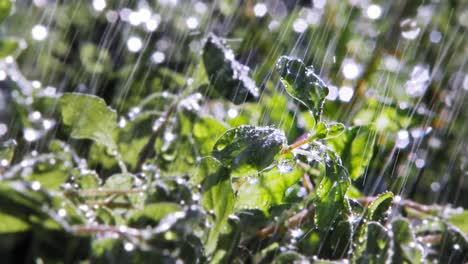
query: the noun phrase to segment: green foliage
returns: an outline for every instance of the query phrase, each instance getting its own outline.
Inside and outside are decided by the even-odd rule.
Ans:
[[[52,3],[0,0],[0,22],[4,22],[0,39],[0,257],[7,263],[148,263],[464,263],[468,259],[467,212],[461,208],[466,176],[466,134],[464,104],[466,80],[464,53],[466,48],[466,12],[457,1],[407,1],[384,4],[328,0],[323,8],[318,1],[278,1],[273,7],[269,1],[182,1],[131,1],[123,4],[107,0],[103,11],[93,2],[59,1]],[[404,37],[408,18],[416,39]],[[379,8],[386,17],[372,18],[372,9]]]
[[[314,71],[313,67],[306,67],[302,61],[298,59],[283,56],[277,61],[276,68],[280,75],[282,83],[285,87],[288,94],[309,108],[316,120],[320,120],[322,109],[325,99],[329,92],[327,87],[323,81],[318,77]]]
[[[108,107],[104,101],[100,98],[92,95],[78,94],[63,94],[59,101],[61,108],[63,123],[71,129],[70,136],[79,139],[91,139],[111,149],[115,150],[117,147],[114,138],[114,133],[117,127],[117,115],[115,111]]]

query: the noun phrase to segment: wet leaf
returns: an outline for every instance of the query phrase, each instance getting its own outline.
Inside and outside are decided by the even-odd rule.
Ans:
[[[326,85],[314,71],[313,66],[306,67],[304,63],[299,59],[285,56],[281,56],[276,64],[276,68],[280,75],[281,81],[285,87],[288,94],[309,108],[316,120],[320,120],[320,119],[325,98],[328,94],[328,89]]]
[[[247,101],[257,100],[259,94],[259,90],[254,81],[249,75],[249,68],[235,60],[235,56],[233,50],[227,46],[225,42],[222,39],[211,33],[207,38],[202,51],[203,62],[210,81],[211,85],[217,93],[235,104],[241,104]]]
[[[111,149],[117,149],[117,148],[114,138],[114,132],[117,128],[116,119],[117,121],[117,115],[115,111],[107,106],[104,100],[98,97],[92,95],[73,93],[66,93],[59,100],[63,122],[67,126],[71,128],[70,136],[77,139],[91,139],[102,144]]]
[[[303,173],[300,169],[296,168],[295,169],[293,164],[290,172],[282,173],[276,166],[269,170],[260,172],[259,176],[255,176],[250,179],[245,181],[242,185],[239,186],[236,197],[236,202],[235,207],[237,210],[242,209],[258,209],[267,213],[270,206],[277,205],[284,203],[287,189],[298,182],[302,178]]]
[[[368,165],[373,155],[374,144],[375,140],[375,133],[373,127],[365,126],[357,126],[349,128],[340,136],[329,140],[327,143],[341,158],[344,165],[348,171],[351,179],[356,180],[364,174]]]
[[[276,155],[279,153],[286,141],[284,133],[276,129],[269,127],[240,126],[229,130],[222,135],[217,141],[212,151],[212,155],[233,171],[235,175],[246,175],[253,172],[259,171],[270,165],[273,161]]]
[[[0,161],[6,160],[7,165],[9,165],[13,157],[15,149],[17,145],[16,141],[12,139],[4,141],[3,140],[0,144]]]
[[[315,128],[315,137],[318,139],[322,139],[326,138],[328,134],[328,130],[326,124],[322,122],[319,122]]]
[[[448,220],[448,222],[454,225],[466,234],[468,234],[468,211],[466,210],[465,209],[462,213],[451,216]]]
[[[132,214],[129,218],[128,222],[130,226],[144,228],[147,226],[156,226],[162,218],[169,216],[172,213],[184,210],[179,204],[168,202],[164,202],[160,203],[147,204],[143,210],[140,210]]]
[[[136,177],[131,174],[125,173],[121,173],[123,174],[115,174],[110,177],[106,180],[104,186],[102,187],[113,189],[131,189],[133,186],[134,178]]]
[[[398,219],[392,222],[393,238],[393,244],[394,252],[392,260],[392,263],[421,263],[423,256],[423,248],[416,240],[411,227],[407,220],[402,219]]]
[[[215,144],[217,139],[226,131],[226,127],[216,120],[216,119],[205,117],[199,119],[194,123],[193,130],[193,135],[195,140],[200,147],[199,152],[201,156],[206,156],[210,154],[212,149]]]
[[[391,249],[391,239],[387,233],[388,232],[383,226],[376,222],[369,222],[365,227],[366,232],[364,233],[364,237],[358,240],[363,242],[355,252],[356,256],[355,254],[356,263],[376,263],[374,264],[383,263],[387,263],[389,260]]]
[[[381,194],[369,205],[367,218],[372,221],[379,221],[383,220],[386,216],[387,211],[389,210],[393,202],[393,193],[389,192],[386,192]]]
[[[210,210],[215,214],[215,219],[212,227],[210,230],[205,242],[205,246],[206,254],[209,255],[213,254],[218,246],[218,241],[221,236],[228,234],[232,231],[228,222],[229,216],[234,212],[234,193],[232,188],[228,170],[219,162],[213,159],[206,159],[206,162],[213,163],[207,166],[214,169],[209,170],[207,175],[202,176],[203,180],[202,187],[203,192],[202,199],[202,204],[206,210]]]
[[[317,189],[315,201],[316,207],[314,221],[317,226],[320,230],[326,230],[332,227],[335,221],[344,215],[349,213],[349,204],[345,195],[350,184],[349,178],[348,177],[343,169],[337,165],[333,164],[326,164],[326,174],[322,179]]]

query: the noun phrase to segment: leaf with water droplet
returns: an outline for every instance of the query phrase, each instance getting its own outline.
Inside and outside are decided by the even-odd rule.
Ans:
[[[368,222],[363,228],[363,232],[359,236],[356,248],[354,251],[353,257],[356,261],[356,263],[386,263],[389,261],[390,253],[390,238],[386,229],[380,224],[376,222]]]
[[[392,222],[393,240],[393,246],[394,252],[392,260],[392,263],[404,263],[404,259],[410,263],[421,263],[423,256],[423,249],[416,240],[411,227],[408,221],[402,218],[398,218]]]
[[[4,166],[4,165],[8,166],[10,163],[13,157],[15,149],[17,145],[16,141],[13,139],[8,139],[10,140],[2,141],[0,144],[0,162],[2,162],[0,165],[0,166]],[[5,163],[7,164],[2,164]]]
[[[146,204],[144,208],[133,213],[129,218],[128,222],[130,226],[135,227],[144,228],[148,226],[152,226],[153,227],[157,225],[159,221],[165,217],[168,217],[172,213],[184,210],[179,204],[170,202],[163,202],[159,203]]]
[[[214,88],[214,91],[210,91],[210,93],[217,93],[235,104],[241,104],[247,101],[257,100],[259,94],[259,90],[254,81],[249,75],[249,68],[235,60],[233,50],[227,46],[223,40],[214,34],[210,33],[206,40],[202,51],[202,55],[205,68],[212,87]]]
[[[226,130],[226,127],[221,123],[215,119],[207,117],[203,117],[196,120],[193,126],[193,136],[195,141],[199,147],[199,154],[202,156],[206,156],[210,154],[212,149],[216,142],[216,139],[220,137]]]
[[[91,139],[111,149],[117,149],[117,148],[114,138],[115,131],[117,128],[117,115],[115,111],[107,106],[104,100],[96,96],[86,94],[72,93],[65,93],[59,100],[63,122],[65,125],[71,129],[70,136],[77,139]]]
[[[235,207],[237,210],[246,209],[257,209],[262,210],[266,215],[271,206],[277,205],[285,203],[287,189],[297,183],[301,179],[303,172],[293,164],[291,171],[284,173],[281,172],[278,166],[266,171],[262,171],[259,176],[254,176],[255,181],[246,181],[238,187],[237,191]]]
[[[356,126],[347,129],[342,135],[331,139],[327,141],[327,145],[337,153],[341,157],[343,164],[348,171],[351,179],[356,180],[363,175],[372,158],[375,140],[375,129],[371,126]]]
[[[103,187],[113,189],[131,189],[133,186],[134,178],[136,177],[131,174],[127,173],[124,173],[120,174],[115,174],[111,176],[106,180],[104,185],[103,186]]]
[[[345,130],[345,126],[341,123],[331,123],[333,124],[328,124],[328,132],[327,137],[328,139],[340,136],[344,131]]]
[[[393,202],[393,193],[389,192],[387,192],[380,194],[368,207],[367,218],[372,221],[380,221],[384,219],[387,212],[391,206]]]
[[[222,135],[217,141],[211,154],[226,166],[231,169],[233,177],[237,175],[244,176],[254,172],[260,171],[272,163],[275,157],[286,143],[286,139],[283,132],[271,127],[240,126],[229,130]]]
[[[206,254],[210,255],[214,253],[218,245],[218,239],[223,235],[229,234],[232,231],[228,223],[229,217],[234,211],[234,194],[229,175],[229,170],[218,161],[212,158],[201,161],[207,163],[202,167],[211,168],[205,172],[205,175],[201,175],[198,177],[203,178],[202,187],[203,194],[202,197],[202,204],[206,210],[211,210],[215,213],[214,225],[209,231],[209,233],[205,241],[205,246]]]
[[[276,68],[280,75],[281,81],[285,87],[289,95],[309,108],[316,120],[320,120],[323,106],[325,99],[329,91],[326,85],[318,75],[314,71],[313,66],[306,67],[304,63],[299,59],[285,56],[281,56],[276,64]]]
[[[315,213],[314,221],[319,230],[326,230],[332,226],[341,216],[349,214],[350,208],[346,195],[347,190],[350,184],[350,181],[348,176],[343,168],[336,164],[330,164],[326,163],[326,174],[321,180],[316,192],[315,203],[316,208]]]
[[[327,137],[328,131],[326,124],[322,122],[319,122],[315,128],[315,137],[318,139],[323,139]]]

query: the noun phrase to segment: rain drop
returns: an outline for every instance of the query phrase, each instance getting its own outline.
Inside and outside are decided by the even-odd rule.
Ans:
[[[41,25],[35,25],[32,29],[31,34],[32,32],[32,37],[36,40],[41,41],[45,39],[47,37],[48,33],[47,29],[45,26]]]
[[[400,24],[402,37],[406,39],[413,40],[417,38],[421,30],[418,26],[415,20],[409,19],[404,19]]]

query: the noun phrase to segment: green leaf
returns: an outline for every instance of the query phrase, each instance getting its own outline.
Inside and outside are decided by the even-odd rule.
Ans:
[[[322,179],[317,189],[315,201],[316,207],[314,220],[319,230],[327,230],[332,227],[333,223],[341,217],[350,213],[349,204],[347,199],[345,196],[350,183],[349,179],[344,169],[337,165],[326,164],[326,174]]]
[[[107,147],[114,150],[117,148],[114,138],[114,133],[117,128],[116,119],[117,121],[117,116],[116,111],[106,106],[105,100],[95,96],[86,94],[70,93],[65,93],[59,100],[63,122],[67,126],[71,128],[71,132],[70,136],[77,139],[91,139],[106,146]]]
[[[367,218],[372,221],[380,221],[384,219],[387,212],[391,206],[393,202],[393,193],[389,192],[387,192],[380,194],[368,207],[368,211]]]
[[[10,163],[13,157],[17,144],[15,140],[13,139],[9,139],[11,140],[2,141],[0,144],[0,161],[4,161],[5,160],[7,164],[6,163],[7,167]]]
[[[367,263],[373,263],[378,264],[383,263],[387,263],[390,256],[390,246],[391,248],[390,238],[387,230],[383,226],[376,222],[369,222],[365,227],[365,231],[362,238],[358,239],[362,242],[354,252],[354,258],[356,259],[356,263],[362,264]]]
[[[413,233],[410,225],[407,220],[401,219],[397,219],[392,222],[393,240],[393,244],[394,252],[392,260],[392,263],[421,263],[423,255],[423,250],[422,246],[418,244]]]
[[[319,122],[315,128],[315,137],[318,139],[323,139],[327,137],[328,131],[326,124],[322,122]]]
[[[145,205],[144,209],[138,211],[132,214],[129,218],[128,222],[130,226],[135,227],[145,228],[147,226],[156,226],[160,220],[174,212],[183,211],[183,208],[179,204],[168,202],[157,203],[149,204]]]
[[[276,68],[280,75],[281,81],[285,87],[288,94],[309,108],[316,120],[320,120],[323,106],[325,99],[329,91],[326,85],[314,71],[313,66],[306,67],[304,63],[299,59],[285,56],[281,56],[276,64]]]
[[[103,187],[111,189],[129,189],[133,187],[134,178],[135,178],[132,174],[124,173],[120,174],[115,174],[110,177],[106,180],[104,185]]]
[[[236,210],[245,209],[259,209],[266,213],[267,213],[270,206],[277,205],[284,203],[286,190],[295,184],[301,179],[303,172],[297,168],[291,167],[291,171],[284,173],[281,172],[276,165],[275,167],[267,171],[262,171],[259,176],[255,176],[241,184],[237,191],[235,208]]]
[[[453,225],[454,225],[466,234],[468,234],[468,210],[464,210],[462,213],[453,215],[448,219],[448,222]]]
[[[241,104],[247,101],[257,100],[259,94],[259,90],[254,81],[249,76],[249,68],[235,60],[233,50],[227,46],[225,42],[214,34],[210,33],[206,40],[205,44],[202,51],[202,56],[205,68],[212,87],[214,88],[215,92],[234,103],[235,104]]]
[[[215,216],[214,224],[210,230],[205,243],[205,248],[207,255],[212,255],[215,251],[217,247],[219,238],[223,235],[229,234],[232,230],[228,222],[230,216],[234,210],[234,194],[229,176],[229,171],[219,162],[213,159],[207,159],[203,162],[212,163],[205,166],[211,168],[204,177],[200,176],[204,179],[202,185],[203,194],[202,197],[202,203],[205,209],[213,212]]]
[[[196,142],[199,147],[199,152],[201,156],[205,156],[210,155],[212,149],[215,144],[217,139],[226,131],[226,127],[215,119],[206,117],[198,119],[194,124],[193,129],[193,135]]]
[[[2,23],[4,19],[10,15],[12,4],[11,0],[0,0],[0,23]]]
[[[21,232],[28,230],[30,226],[29,225],[28,223],[20,219],[10,215],[6,214],[0,212],[0,220],[1,218],[0,225],[0,234],[6,233],[10,233]]]
[[[372,158],[375,139],[375,133],[373,127],[367,126],[355,126],[347,129],[341,136],[328,140],[327,144],[341,157],[343,164],[348,171],[351,179],[356,180],[363,175]]]
[[[19,48],[19,44],[17,40],[11,39],[2,39],[4,40],[0,40],[0,59],[2,59],[15,53]]]
[[[333,138],[339,136],[344,132],[345,128],[345,127],[343,124],[339,123],[328,124],[328,131],[327,138]]]
[[[284,133],[276,129],[268,127],[241,126],[229,130],[222,135],[217,141],[211,154],[226,166],[231,169],[234,175],[244,174],[244,175],[261,170],[270,165],[273,161],[276,155],[279,153],[286,141]]]

